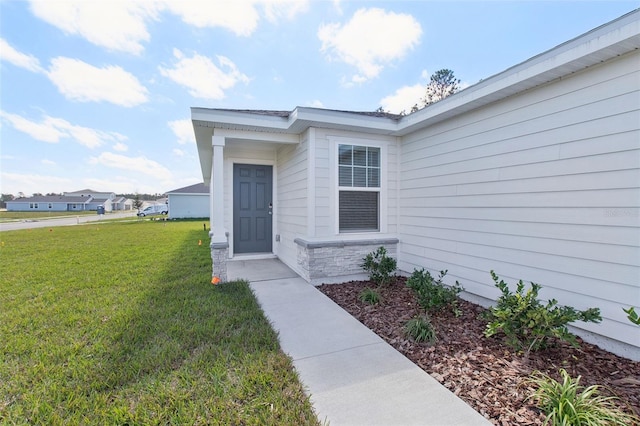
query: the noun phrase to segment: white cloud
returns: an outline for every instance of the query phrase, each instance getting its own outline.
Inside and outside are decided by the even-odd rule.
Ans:
[[[332,2],[334,6],[335,12],[342,16],[343,12],[341,4],[341,0],[333,0]]]
[[[186,154],[183,150],[175,148],[172,151],[173,155],[177,157],[184,157]]]
[[[125,144],[121,142],[118,142],[113,145],[112,149],[116,151],[123,152],[129,151],[128,150],[128,146]]]
[[[259,15],[252,2],[239,0],[228,1],[223,3],[214,1],[205,2],[177,0],[163,2],[166,8],[179,17],[186,23],[199,28],[210,27],[222,27],[234,33],[239,36],[250,36],[255,30],[259,20]]]
[[[41,160],[41,163],[45,165],[56,165],[56,163],[54,161],[46,159],[42,159],[44,160]]]
[[[66,191],[69,186],[73,183],[72,179],[55,176],[42,175],[38,174],[27,174],[3,172],[0,175],[0,182],[2,187],[1,192],[17,195],[18,192],[22,192],[28,195],[35,193],[58,193]]]
[[[0,60],[9,62],[14,65],[28,70],[34,72],[43,72],[38,59],[32,55],[28,55],[18,51],[5,40],[0,37]]]
[[[117,66],[109,66],[102,68],[95,67],[80,60],[63,57],[57,57],[52,59],[48,77],[63,95],[68,99],[83,102],[99,102],[104,101],[126,107],[132,107],[147,102],[147,89],[139,83],[136,77]]]
[[[49,117],[45,117],[42,123],[34,122],[16,114],[8,113],[4,111],[0,111],[0,116],[10,124],[17,130],[27,134],[37,140],[50,143],[58,143],[62,137],[68,136],[65,132],[60,130],[54,123],[55,118],[53,120]]]
[[[262,0],[266,18],[271,22],[277,22],[282,17],[291,21],[295,16],[308,10],[308,0]]]
[[[69,34],[79,36],[93,44],[110,50],[130,53],[138,55],[144,51],[144,43],[151,41],[147,26],[150,21],[161,19],[161,12],[167,11],[178,16],[187,24],[198,28],[213,27],[220,27],[230,31],[239,36],[250,36],[256,29],[261,16],[256,6],[262,5],[264,14],[269,21],[275,22],[282,17],[291,19],[298,14],[307,10],[309,0],[244,0],[222,1],[168,0],[132,0],[100,1],[78,0],[30,0],[31,10],[35,16]]]
[[[322,43],[321,51],[325,53],[330,60],[339,60],[357,68],[358,73],[351,78],[353,83],[361,83],[370,79],[377,77],[384,67],[395,60],[402,58],[419,43],[422,33],[422,29],[418,21],[410,15],[388,12],[378,8],[363,9],[358,10],[347,24],[332,23],[320,26],[317,34]]]
[[[189,94],[194,97],[215,100],[220,100],[225,98],[225,90],[232,88],[239,82],[248,83],[249,79],[245,74],[241,73],[233,62],[229,59],[223,56],[216,56],[220,67],[216,66],[210,58],[201,55],[195,54],[190,58],[185,57],[180,50],[174,48],[174,55],[178,61],[173,68],[168,68],[158,67],[162,75],[189,89]]]
[[[150,36],[146,27],[146,20],[154,19],[157,15],[155,2],[135,1],[123,1],[49,0],[31,0],[31,10],[34,15],[68,34],[79,35],[91,43],[113,51],[121,51],[136,54],[140,54],[144,49],[142,42],[149,42]]]
[[[96,157],[91,157],[89,161],[91,164],[130,171],[134,170],[140,173],[162,180],[168,180],[171,176],[171,171],[157,162],[144,156],[134,157],[129,157],[122,155],[109,152],[104,152]]]
[[[191,143],[195,143],[195,138],[194,131],[192,123],[190,119],[182,119],[168,122],[168,125],[171,129],[178,139],[178,143],[182,145]]]
[[[64,119],[52,117],[45,115],[40,122],[30,120],[19,115],[0,111],[0,116],[10,124],[17,130],[27,134],[33,138],[40,141],[50,143],[57,143],[64,138],[69,138],[82,145],[89,148],[95,148],[100,146],[107,142],[119,142],[127,139],[126,137],[116,132],[107,132],[72,124]]]
[[[182,19],[186,23],[199,28],[212,27],[220,27],[232,32],[238,36],[250,36],[256,29],[260,19],[260,13],[257,6],[262,5],[264,15],[269,22],[276,23],[282,18],[289,20],[308,9],[309,0],[255,0],[211,1],[207,2],[178,0],[165,0],[158,2],[159,7],[165,8]]]
[[[135,193],[135,192],[144,193],[154,193],[158,191],[157,181],[151,179],[147,182],[142,181],[138,178],[132,178],[129,176],[124,176],[112,175],[110,174],[108,178],[100,178],[96,177],[84,178],[79,186],[107,192],[114,192],[118,194]]]
[[[324,107],[323,103],[319,100],[314,100],[310,102],[309,101],[307,105],[310,107],[317,108],[324,108]]]
[[[414,105],[420,105],[425,93],[426,84],[418,83],[414,85],[402,87],[396,90],[395,93],[384,98],[380,102],[380,104],[384,110],[394,113],[399,113],[403,111],[409,113]]]

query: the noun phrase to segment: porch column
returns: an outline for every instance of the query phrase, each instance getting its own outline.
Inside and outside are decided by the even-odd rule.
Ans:
[[[210,190],[210,213],[211,229],[210,233],[211,239],[211,253],[213,264],[213,277],[217,277],[223,282],[227,281],[227,270],[226,263],[228,256],[228,243],[226,230],[224,226],[224,154],[225,138],[220,136],[212,136],[213,153]]]

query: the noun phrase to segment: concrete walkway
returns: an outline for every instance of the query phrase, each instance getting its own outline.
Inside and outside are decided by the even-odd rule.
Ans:
[[[276,259],[235,261],[228,262],[228,279],[247,279],[266,315],[279,335],[281,347],[292,359],[299,376],[307,390],[320,421],[326,421],[332,426],[353,425],[490,425],[491,423],[345,311],[331,300]]]

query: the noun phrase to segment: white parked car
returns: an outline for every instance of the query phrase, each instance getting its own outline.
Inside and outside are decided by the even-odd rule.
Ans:
[[[151,205],[140,211],[136,214],[140,217],[144,217],[150,215],[156,215],[160,214],[167,215],[168,213],[168,206],[165,204],[154,204],[156,205]]]

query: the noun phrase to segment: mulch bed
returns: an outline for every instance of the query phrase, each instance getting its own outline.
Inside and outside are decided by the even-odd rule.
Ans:
[[[403,327],[408,320],[422,312],[411,290],[405,284],[405,278],[400,277],[393,283],[378,290],[384,302],[377,305],[369,305],[360,301],[358,296],[365,287],[376,288],[375,284],[367,281],[359,281],[318,286],[320,290],[344,309],[496,425],[543,425],[544,416],[527,398],[533,388],[524,382],[531,373],[537,370],[559,379],[558,369],[563,368],[573,377],[582,376],[580,384],[586,386],[595,384],[601,386],[601,393],[616,395],[625,409],[640,416],[640,362],[635,362],[615,355],[579,339],[580,347],[575,348],[561,341],[553,347],[524,356],[505,345],[500,337],[487,338],[482,335],[487,323],[479,316],[485,309],[481,306],[462,300],[458,302],[463,316],[455,317],[449,308],[430,314],[438,339],[434,345],[417,344],[405,337]]]

